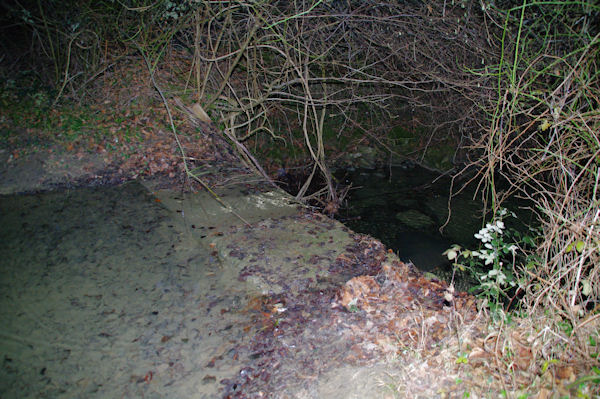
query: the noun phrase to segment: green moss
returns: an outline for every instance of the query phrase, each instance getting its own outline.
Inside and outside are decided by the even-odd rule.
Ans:
[[[46,104],[39,101],[40,96],[21,95],[23,96],[3,96],[3,108],[0,112],[0,146],[15,146],[25,150],[33,150],[37,147],[44,147],[54,144],[62,144],[66,145],[91,139],[99,143],[104,141],[109,143],[123,141],[128,143],[142,140],[143,135],[140,128],[133,119],[142,110],[131,111],[126,115],[115,112],[101,112],[99,107],[83,106],[72,103],[64,103],[52,108]]]
[[[422,132],[418,130],[407,129],[402,126],[396,126],[389,131],[388,136],[391,142],[393,149],[400,153],[404,153],[404,154],[412,152],[416,150],[418,146],[420,136]]]
[[[453,166],[452,161],[454,154],[456,150],[456,143],[452,140],[448,139],[436,144],[428,147],[423,160],[424,160],[425,164],[438,170],[443,171],[451,169]]]
[[[276,138],[266,135],[259,135],[251,140],[250,147],[259,154],[261,159],[272,161],[276,163],[283,163],[287,159],[292,159],[305,158],[310,156],[307,150],[305,140],[304,134],[301,127],[292,127],[288,125],[289,121],[283,118],[271,120],[274,132],[282,138]],[[346,151],[357,139],[363,136],[358,130],[353,130],[341,131],[340,128],[345,125],[342,116],[334,116],[332,117],[326,117],[323,124],[323,140],[326,156],[326,158],[338,153]],[[316,146],[316,138],[313,134],[310,138],[312,146]]]

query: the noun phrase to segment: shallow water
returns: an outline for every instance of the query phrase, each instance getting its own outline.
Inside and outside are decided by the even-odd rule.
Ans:
[[[473,198],[473,190],[467,190],[451,200],[451,216],[446,226],[440,231],[447,219],[450,182],[448,178],[438,178],[440,175],[418,167],[394,167],[386,170],[357,170],[347,173],[344,177],[346,183],[352,183],[354,189],[349,193],[348,208],[340,213],[339,218],[353,230],[374,236],[396,252],[401,260],[413,262],[418,268],[427,271],[448,265],[447,259],[441,254],[454,243],[466,246],[473,246],[477,244],[473,236],[481,227],[482,221],[481,217],[482,203]]]
[[[475,184],[465,187],[460,193],[456,194],[459,183],[454,187],[455,191],[450,202],[451,179],[419,167],[396,167],[379,170],[367,169],[358,169],[339,177],[352,184],[354,189],[350,191],[348,198],[348,206],[339,213],[338,217],[342,222],[355,231],[370,235],[380,240],[395,252],[401,260],[412,263],[421,270],[428,272],[433,271],[437,276],[450,281],[453,275],[451,264],[442,253],[455,244],[473,250],[479,248],[480,242],[473,236],[492,217],[487,209],[486,220],[483,219],[484,205],[480,195],[476,194]],[[529,226],[535,225],[533,214],[527,207],[526,203],[511,199],[502,204],[518,217],[505,217],[506,227],[524,233],[529,233]],[[467,273],[456,273],[454,281],[460,289],[468,289],[477,282]]]
[[[328,382],[304,378],[304,352],[323,369],[339,375],[331,356],[314,357],[313,350],[325,354],[339,337],[325,326],[330,323],[323,311],[311,316],[299,305],[311,307],[311,299],[330,309],[330,297],[336,288],[352,277],[367,273],[376,259],[360,248],[364,240],[336,221],[300,209],[283,195],[246,184],[247,178],[239,187],[223,190],[218,196],[231,207],[225,208],[207,193],[183,195],[166,190],[150,191],[139,183],[21,196],[0,196],[0,393],[0,398],[216,398],[229,391],[244,396],[238,389],[240,376],[245,377],[250,363],[258,375],[272,373],[278,388],[276,397],[295,397],[296,393],[329,387]],[[442,236],[436,230],[445,216],[447,190],[431,184],[434,176],[397,170],[391,179],[383,173],[358,171],[353,184],[363,187],[351,194],[352,207],[343,217],[352,228],[379,238],[404,259],[413,261],[418,267],[437,265],[443,251],[451,242],[458,242],[461,231],[469,239],[480,225],[477,202],[458,198],[458,206],[453,207],[453,218]],[[297,334],[306,348],[284,347],[296,353],[296,360],[286,355],[274,364],[265,363],[270,341],[260,342],[260,331],[274,327],[273,337]],[[420,220],[420,229],[399,222],[398,213]],[[270,382],[250,379],[255,391]],[[307,319],[317,330],[303,329]],[[278,323],[295,326],[279,330]],[[311,398],[332,397],[315,393]],[[293,307],[285,313],[285,301]]]
[[[141,185],[132,183],[119,187],[82,189],[23,196],[1,196],[0,201],[0,351],[3,358],[0,373],[0,398],[17,398],[96,397],[100,398],[177,397],[213,398],[219,390],[219,377],[231,375],[239,366],[227,343],[243,344],[245,339],[238,313],[229,311],[240,305],[240,293],[229,286],[235,284],[218,278],[219,262],[181,220],[180,215],[167,210]]]

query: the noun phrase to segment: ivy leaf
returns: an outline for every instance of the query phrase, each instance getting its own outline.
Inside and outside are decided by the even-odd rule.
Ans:
[[[546,119],[544,119],[540,126],[539,125],[540,130],[545,131],[549,128],[551,127],[551,126],[550,122]]]
[[[448,259],[449,260],[451,261],[456,259],[458,255],[458,254],[455,250],[451,249],[452,250],[447,251],[446,255]]]
[[[528,245],[533,246],[531,247],[535,246],[535,243],[532,237],[528,236],[524,236],[523,238],[523,242]]]

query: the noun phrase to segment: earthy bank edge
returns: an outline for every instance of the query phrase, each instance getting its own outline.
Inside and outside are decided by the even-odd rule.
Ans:
[[[154,133],[152,137],[137,144],[137,147],[123,145],[111,151],[99,144],[87,146],[83,143],[77,144],[53,144],[49,142],[47,147],[37,147],[29,148],[16,146],[0,148],[0,194],[32,193],[67,188],[118,184],[133,180],[150,180],[160,187],[189,191],[201,190],[201,184],[196,180],[187,176],[182,160],[181,149],[185,153],[188,170],[201,178],[202,182],[211,187],[226,183],[233,173],[247,173],[247,169],[242,165],[229,146],[222,138],[217,136],[212,126],[205,126],[202,140],[197,140],[193,135],[179,135],[180,148],[172,135],[160,130]]]

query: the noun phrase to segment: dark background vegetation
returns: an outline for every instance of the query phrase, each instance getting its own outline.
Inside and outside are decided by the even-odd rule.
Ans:
[[[383,1],[361,0],[259,1],[22,1],[2,2],[1,59],[3,120],[46,121],[56,109],[103,106],[128,116],[127,107],[150,107],[150,103],[178,104],[194,122],[207,122],[203,111],[236,147],[251,167],[272,169],[304,166],[308,180],[299,187],[298,198],[314,197],[326,205],[341,199],[329,167],[346,156],[374,149],[384,161],[409,159],[441,171],[451,170],[464,181],[479,181],[482,198],[494,214],[508,196],[522,196],[537,215],[541,230],[525,258],[507,266],[518,278],[524,309],[531,314],[542,314],[544,326],[563,339],[548,338],[545,358],[575,358],[597,366],[597,350],[587,328],[598,324],[600,292],[600,201],[598,197],[600,157],[600,7],[596,1]],[[12,129],[3,128],[3,144],[20,142]],[[325,188],[309,194],[308,187],[317,176]],[[499,180],[508,189],[497,190]]]

